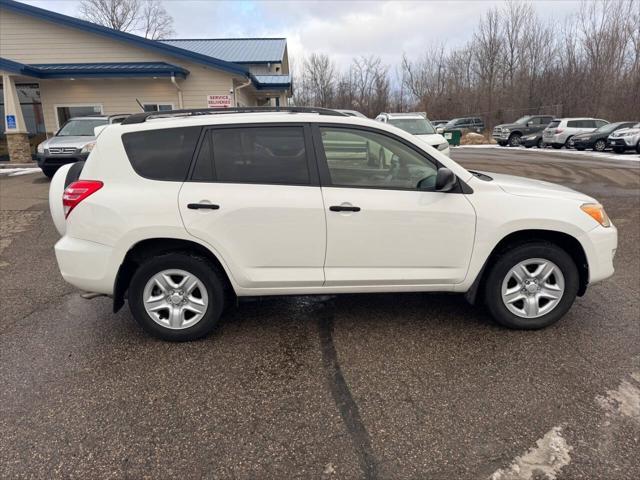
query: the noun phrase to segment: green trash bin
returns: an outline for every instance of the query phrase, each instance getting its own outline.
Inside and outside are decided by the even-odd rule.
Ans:
[[[461,135],[462,132],[459,130],[451,130],[453,131],[448,131],[444,132],[444,137],[448,142],[451,146],[458,146],[460,145]]]

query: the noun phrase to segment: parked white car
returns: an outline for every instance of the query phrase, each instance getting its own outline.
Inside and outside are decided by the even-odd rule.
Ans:
[[[543,131],[543,138],[544,144],[549,145],[557,149],[567,146],[574,135],[584,133],[590,133],[610,122],[601,119],[587,118],[562,118],[562,119],[553,119]]]
[[[607,138],[607,145],[611,147],[616,153],[622,153],[627,150],[635,150],[640,155],[640,123],[637,123],[632,127],[615,131]]]
[[[414,135],[440,151],[445,155],[450,156],[450,149],[449,144],[443,135],[439,134],[429,120],[427,119],[425,114],[419,113],[380,113],[375,120],[394,126]],[[379,154],[383,155],[384,151]]]
[[[542,181],[469,171],[416,137],[387,124],[320,109],[282,108],[275,112],[216,112],[160,118],[151,113],[133,115],[121,124],[102,129],[87,162],[61,167],[50,187],[50,212],[62,237],[54,248],[63,279],[85,291],[112,296],[116,312],[127,299],[134,317],[147,332],[167,340],[183,341],[202,337],[214,329],[224,309],[237,296],[402,292],[462,292],[470,302],[483,301],[497,322],[512,328],[533,329],[548,326],[562,317],[589,285],[612,276],[618,232],[597,200],[567,188]],[[367,153],[382,148],[392,153],[389,163],[383,166]]]

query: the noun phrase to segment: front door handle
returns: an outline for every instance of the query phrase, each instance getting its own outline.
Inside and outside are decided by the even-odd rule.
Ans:
[[[202,209],[217,210],[221,207],[220,206],[216,204],[206,203],[189,203],[187,206],[188,209],[192,209],[195,210]]]
[[[339,212],[358,212],[361,210],[360,207],[355,206],[343,205],[339,205],[337,206],[330,206],[330,211]]]

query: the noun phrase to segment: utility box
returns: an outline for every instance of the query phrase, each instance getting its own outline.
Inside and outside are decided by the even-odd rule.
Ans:
[[[459,146],[460,144],[461,137],[462,133],[460,130],[453,130],[451,131],[445,131],[443,135],[444,137],[448,142],[451,146]]]

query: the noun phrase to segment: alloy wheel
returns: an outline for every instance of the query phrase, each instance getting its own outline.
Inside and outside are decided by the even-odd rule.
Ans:
[[[604,140],[599,140],[595,143],[594,147],[596,151],[601,152],[605,150],[606,146],[606,144]]]
[[[540,317],[552,311],[561,301],[565,288],[565,280],[560,268],[554,263],[548,260],[540,258],[532,258],[520,262],[508,271],[502,283],[501,293],[503,302],[509,311],[519,317],[531,319]]]
[[[147,282],[143,291],[143,301],[145,310],[153,321],[166,328],[178,330],[191,327],[199,322],[204,316],[209,305],[209,299],[206,288],[201,280],[194,275],[186,271],[178,269],[162,270],[152,276]]]

